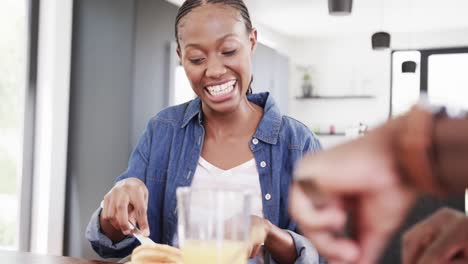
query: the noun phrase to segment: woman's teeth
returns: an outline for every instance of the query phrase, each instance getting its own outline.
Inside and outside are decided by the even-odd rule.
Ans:
[[[236,82],[236,80],[233,80],[220,85],[210,86],[208,86],[206,87],[209,93],[213,96],[219,96],[230,93],[233,89]]]

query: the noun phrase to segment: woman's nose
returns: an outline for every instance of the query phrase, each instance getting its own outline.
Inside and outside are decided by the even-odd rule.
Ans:
[[[208,60],[206,72],[206,77],[213,78],[219,78],[224,74],[225,74],[227,70],[225,66],[222,62],[221,60],[212,58]]]

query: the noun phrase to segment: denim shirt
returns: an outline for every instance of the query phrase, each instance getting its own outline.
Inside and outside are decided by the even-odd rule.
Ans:
[[[176,197],[176,188],[182,186],[190,186],[201,154],[205,133],[200,99],[197,98],[189,102],[164,109],[151,119],[143,135],[137,145],[130,158],[127,170],[117,178],[117,181],[131,177],[136,177],[145,183],[149,193],[147,214],[150,230],[150,238],[157,243],[172,244],[177,224]],[[294,165],[307,152],[321,150],[321,144],[305,125],[289,117],[282,116],[269,93],[248,94],[248,100],[264,108],[263,116],[249,145],[254,157],[259,175],[261,188],[264,217],[277,226],[289,232],[294,240],[298,255],[298,260],[305,259],[295,263],[317,263],[318,255],[314,247],[303,237],[295,233],[297,227],[288,214],[288,193]],[[87,238],[96,252],[103,257],[125,257],[139,244],[133,237],[129,237],[115,244],[102,234],[99,225],[99,208],[92,217],[87,229]]]

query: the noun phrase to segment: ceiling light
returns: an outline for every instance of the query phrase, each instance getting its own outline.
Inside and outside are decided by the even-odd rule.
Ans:
[[[385,49],[390,48],[390,42],[391,38],[389,33],[385,32],[377,32],[372,35],[372,48],[375,50],[381,50]]]
[[[347,15],[351,14],[352,10],[352,0],[328,0],[328,4],[329,14],[331,15],[338,16]]]
[[[414,73],[416,72],[416,68],[417,66],[416,62],[412,61],[404,61],[402,64],[402,72],[405,73]]]

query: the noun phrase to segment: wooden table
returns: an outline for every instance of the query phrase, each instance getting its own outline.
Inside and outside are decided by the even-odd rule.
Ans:
[[[109,262],[93,260],[88,260],[69,257],[55,256],[41,255],[29,253],[22,252],[6,251],[0,251],[0,263],[17,264],[105,264],[116,263],[114,262]]]

